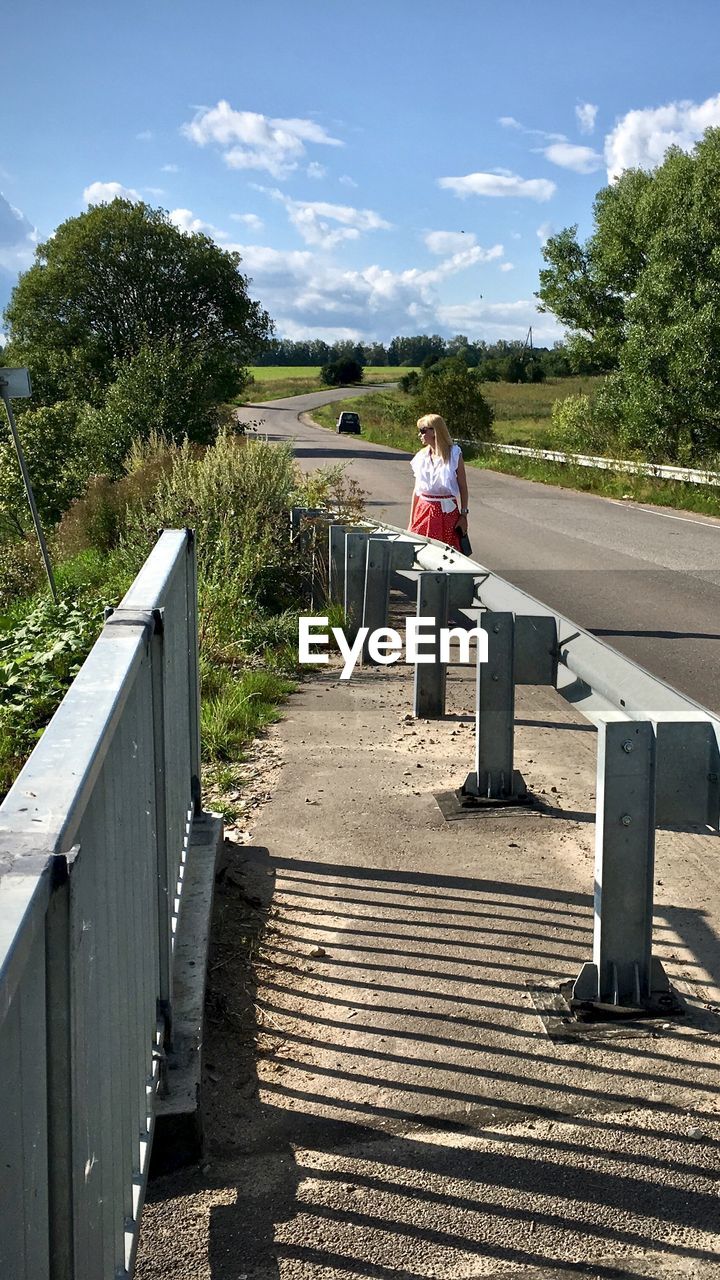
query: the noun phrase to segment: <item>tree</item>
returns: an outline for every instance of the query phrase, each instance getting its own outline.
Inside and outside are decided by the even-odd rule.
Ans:
[[[321,379],[328,386],[335,386],[350,385],[361,382],[363,377],[363,366],[356,359],[346,358],[333,361],[321,368]]]
[[[69,402],[60,402],[51,406],[17,408],[16,415],[18,433],[29,472],[39,513],[45,523],[56,523],[69,504],[81,491],[87,474],[77,444],[78,421],[80,406]],[[0,542],[17,538],[32,529],[32,519],[19,465],[9,427],[3,411],[0,417]]]
[[[90,207],[88,211],[61,224],[51,239],[37,247],[33,266],[19,279],[6,312],[12,359],[31,368],[37,398],[46,404],[63,399],[87,400],[99,405],[121,367],[144,350],[163,344],[183,351],[202,364],[210,397],[218,404],[238,393],[245,381],[244,368],[271,332],[270,318],[248,294],[248,280],[239,272],[240,257],[217,246],[207,235],[182,233],[164,211],[122,198]]]
[[[720,129],[709,129],[690,154],[672,146],[654,172],[630,170],[596,196],[594,211],[595,230],[585,246],[577,245],[574,228],[548,242],[548,269],[541,273],[540,299],[574,331],[568,349],[572,360],[583,350],[597,361],[611,356],[616,367],[596,397],[592,409],[603,429],[610,424],[618,445],[658,460],[682,461],[711,456],[720,450]]]
[[[417,397],[418,416],[428,413],[439,413],[445,420],[452,436],[461,439],[477,441],[489,440],[492,436],[493,411],[482,395],[480,378],[477,371],[468,368],[462,358],[449,358],[435,364],[423,372]]]
[[[78,437],[82,455],[89,460],[89,470],[117,477],[122,473],[124,461],[134,441],[148,439],[153,432],[179,444],[186,436],[195,443],[206,444],[213,440],[218,422],[218,406],[214,398],[212,385],[207,376],[207,363],[203,358],[176,346],[161,343],[140,350],[135,357],[122,365],[101,406],[86,405],[80,415]]]

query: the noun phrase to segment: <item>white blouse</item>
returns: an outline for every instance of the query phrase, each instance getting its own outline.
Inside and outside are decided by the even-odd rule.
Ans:
[[[454,510],[456,503],[449,499],[456,499],[459,507],[460,492],[457,475],[457,470],[461,456],[461,448],[454,443],[451,448],[450,459],[446,464],[439,453],[430,453],[427,448],[418,451],[411,460],[411,466],[415,476],[415,495],[443,499],[442,508],[444,512]]]

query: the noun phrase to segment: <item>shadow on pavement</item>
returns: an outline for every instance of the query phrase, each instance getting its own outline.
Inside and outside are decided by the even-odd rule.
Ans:
[[[219,877],[208,1002],[206,1066],[208,1165],[185,1179],[183,1193],[210,1196],[208,1262],[211,1280],[344,1276],[420,1278],[476,1274],[613,1277],[716,1274],[717,1193],[713,1181],[720,1144],[709,1132],[708,1095],[719,1095],[713,1037],[691,1054],[681,1031],[572,1046],[552,1044],[527,1008],[527,984],[575,972],[591,949],[592,905],[588,895],[453,874],[382,870],[289,858],[270,860],[266,849],[231,846]],[[151,1202],[180,1192],[166,1181],[151,1188]],[[670,912],[658,937],[662,938],[684,924]],[[685,1097],[680,1114],[669,1090]],[[703,1142],[690,1136],[701,1125]]]

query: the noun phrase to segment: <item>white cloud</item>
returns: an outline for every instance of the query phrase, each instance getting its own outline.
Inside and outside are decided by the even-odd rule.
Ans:
[[[479,172],[457,177],[444,177],[437,180],[440,188],[452,190],[460,199],[472,195],[491,197],[512,197],[527,198],[542,202],[549,200],[556,192],[556,184],[546,179],[523,179],[516,175],[506,175]]]
[[[153,132],[150,130],[144,130],[136,134],[136,139],[142,141],[151,141],[154,136]]]
[[[518,130],[522,130],[523,127],[520,122],[511,116],[503,116],[498,119],[498,123],[505,128],[510,128]]]
[[[591,147],[564,142],[555,142],[544,149],[545,158],[552,163],[560,167],[582,174],[588,174],[596,171],[603,163],[603,158],[601,154],[594,151]]]
[[[166,193],[164,189],[157,187],[149,186],[144,188],[144,191],[154,197],[159,198],[165,195]]]
[[[338,180],[340,184],[346,186],[350,188],[357,188],[358,184],[353,178],[348,175],[342,175]]]
[[[522,239],[522,237],[521,233],[514,231],[513,231],[509,234],[511,234],[511,238],[518,241]]]
[[[500,270],[503,272],[509,272],[515,269],[514,264],[510,262],[505,262],[500,265]]]
[[[89,205],[93,204],[108,203],[117,198],[140,202],[143,197],[134,189],[126,187],[118,182],[105,182],[95,181],[83,190],[83,201]]]
[[[433,231],[425,234],[423,238],[426,246],[431,253],[441,255],[461,251],[473,246],[476,242],[475,234],[470,233],[447,231]]]
[[[720,94],[699,104],[688,101],[670,103],[662,107],[630,111],[618,123],[605,140],[605,159],[608,171],[608,180],[612,182],[627,168],[652,168],[661,163],[668,148],[674,145],[689,152],[708,127],[720,125]]]
[[[218,240],[223,241],[227,239],[227,234],[209,223],[193,215],[191,209],[179,208],[169,212],[170,221],[181,231],[187,234],[201,233]]]
[[[544,222],[536,229],[536,234],[542,246],[544,246],[547,241],[554,233],[554,226],[549,222]]]
[[[0,192],[0,266],[10,272],[22,270],[30,265],[38,238],[37,231],[23,213],[15,207]]]
[[[161,171],[168,173],[179,173],[179,166],[173,163],[169,163],[162,166]]]
[[[261,218],[256,215],[251,213],[241,214],[234,213],[229,215],[231,220],[242,223],[252,231],[259,231],[263,229],[264,224]]]
[[[523,339],[532,325],[535,345],[550,345],[563,337],[563,329],[550,315],[538,313],[535,301],[521,299],[516,301],[496,303],[476,302],[439,307],[437,314],[442,327],[454,333],[462,332],[472,339],[483,338],[487,340],[502,339],[508,340]]]
[[[313,160],[308,166],[306,172],[308,177],[319,180],[326,176],[327,172],[326,167]]]
[[[343,146],[342,142],[328,134],[322,126],[311,120],[291,118],[270,118],[258,113],[234,110],[227,101],[221,100],[214,108],[200,108],[191,122],[183,125],[180,131],[197,145],[204,146],[213,143],[220,147],[226,164],[233,169],[262,169],[279,179],[286,177],[296,169],[306,153],[306,143],[329,146]]]
[[[447,280],[481,263],[497,260],[504,252],[501,244],[484,249],[476,245],[447,257],[428,270],[413,268],[395,272],[374,263],[361,269],[346,269],[319,258],[310,250],[288,253],[252,244],[227,245],[239,251],[243,260],[242,269],[252,278],[251,295],[260,299],[276,320],[278,331],[288,336],[344,329],[368,338],[406,331],[437,331],[441,289]]]
[[[373,210],[363,209],[321,201],[311,202],[294,200],[278,190],[271,190],[269,194],[284,205],[291,223],[307,243],[325,249],[331,249],[346,241],[357,240],[363,232],[389,229],[391,225]]]
[[[588,134],[594,131],[598,109],[597,105],[587,102],[576,105],[575,112],[580,130],[583,134]]]

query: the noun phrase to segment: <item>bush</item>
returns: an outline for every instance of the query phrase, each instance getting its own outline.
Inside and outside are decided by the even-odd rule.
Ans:
[[[420,375],[416,370],[412,370],[399,379],[399,385],[402,392],[406,394],[416,394],[420,385]]]
[[[595,455],[615,452],[619,445],[614,433],[603,415],[597,413],[595,402],[585,393],[554,401],[551,413],[551,423],[548,434],[551,448],[574,453]]]
[[[44,578],[44,568],[37,543],[32,537],[3,543],[0,555],[0,611],[6,610],[18,597],[29,596],[34,593]]]
[[[61,555],[71,555],[89,548],[107,554],[119,545],[127,521],[128,511],[151,504],[161,478],[171,470],[174,449],[164,438],[152,432],[148,440],[134,442],[126,461],[126,475],[115,482],[105,475],[91,476],[83,496],[73,502],[63,517],[56,535],[56,544]]]
[[[361,382],[363,377],[363,365],[355,359],[340,359],[327,364],[321,368],[320,377],[324,384],[332,387],[346,385],[353,385]]]
[[[81,406],[72,401],[62,401],[54,405],[35,408],[22,408],[17,414],[17,428],[41,519],[48,524],[55,524],[74,497],[83,489],[89,467],[77,439],[78,420]],[[3,412],[0,422],[0,535],[21,536],[32,527],[32,518],[13,441]]]
[[[464,362],[453,358],[438,362],[423,373],[415,404],[416,418],[428,413],[438,413],[445,419],[451,435],[455,438],[476,442],[486,441],[492,438],[493,410],[482,395],[481,380],[476,370],[468,368]]]
[[[85,452],[92,462],[94,471],[117,477],[122,474],[124,460],[135,441],[147,440],[153,433],[178,444],[186,438],[196,443],[209,443],[215,436],[221,416],[204,362],[183,349],[166,343],[155,347],[143,347],[136,356],[119,367],[117,378],[108,389],[102,407],[85,406],[80,422],[81,441]]]

